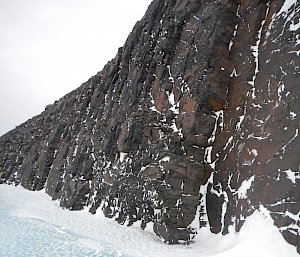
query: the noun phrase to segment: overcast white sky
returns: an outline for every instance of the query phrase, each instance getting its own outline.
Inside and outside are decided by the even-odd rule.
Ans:
[[[152,0],[24,0],[0,0],[0,116],[0,136],[35,115],[43,111],[45,106],[53,102],[79,86],[90,77],[100,71],[107,62],[114,57],[119,47],[123,46],[128,35],[132,29],[136,21],[141,19]]]

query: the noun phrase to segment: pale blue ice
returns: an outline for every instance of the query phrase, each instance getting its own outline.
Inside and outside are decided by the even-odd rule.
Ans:
[[[42,220],[31,218],[14,216],[13,206],[10,206],[0,199],[0,257],[42,257],[46,256],[53,257],[82,257],[86,256],[91,257],[129,257],[129,255],[121,255],[115,250],[110,247],[105,246],[105,238],[103,241],[103,248],[99,251],[81,245],[81,241],[86,239],[72,232]]]

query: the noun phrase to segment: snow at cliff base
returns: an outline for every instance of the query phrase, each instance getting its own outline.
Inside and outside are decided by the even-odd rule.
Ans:
[[[57,257],[85,256],[92,257],[141,257],[145,256],[174,257],[214,256],[219,257],[283,257],[299,257],[294,246],[289,245],[283,238],[267,213],[257,211],[247,219],[239,235],[233,232],[226,236],[212,234],[206,229],[201,229],[196,237],[195,242],[189,245],[166,245],[152,233],[150,227],[144,231],[137,227],[128,227],[119,225],[115,221],[103,217],[100,213],[92,215],[86,211],[71,211],[61,209],[56,202],[43,192],[34,192],[23,189],[25,188],[5,185],[0,185],[0,257],[42,257],[46,256]]]

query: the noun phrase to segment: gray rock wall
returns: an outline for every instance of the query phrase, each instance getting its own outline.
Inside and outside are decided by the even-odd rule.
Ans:
[[[239,19],[230,54],[230,60],[234,65],[230,80],[229,89],[222,127],[216,138],[212,153],[212,161],[216,163],[213,177],[212,188],[224,196],[224,199],[215,197],[213,189],[207,195],[207,201],[214,199],[214,206],[208,210],[208,217],[224,204],[227,211],[218,217],[224,217],[223,224],[220,219],[210,219],[210,223],[216,232],[222,231],[226,232],[234,217],[238,231],[242,225],[244,219],[261,206],[267,208],[286,240],[300,248],[299,226],[300,196],[299,184],[300,174],[300,161],[299,156],[300,150],[299,123],[300,104],[299,69],[300,65],[299,50],[299,29],[300,5],[299,1],[242,1],[238,9],[237,15]]]
[[[59,199],[61,206],[76,211],[88,206],[91,212],[102,211],[108,217],[116,219],[119,223],[130,225],[139,220],[143,229],[150,221],[156,234],[168,243],[186,242],[192,240],[195,230],[190,223],[195,219],[197,208],[200,213],[200,226],[210,226],[212,231],[227,233],[228,226],[234,223],[239,231],[245,218],[261,205],[268,209],[286,240],[295,245],[299,244],[299,206],[299,150],[299,39],[299,5],[296,1],[288,7],[285,1],[242,0],[206,1],[154,0],[142,20],[136,23],[124,46],[118,50],[116,57],[107,64],[104,69],[78,88],[46,108],[44,112],[28,121],[0,138],[0,183],[12,183],[33,190],[44,189],[54,199]]]

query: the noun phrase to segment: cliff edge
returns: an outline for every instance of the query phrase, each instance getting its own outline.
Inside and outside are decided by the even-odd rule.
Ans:
[[[296,0],[162,0],[154,0],[141,21],[137,22],[123,47],[119,49],[117,55],[102,70],[79,87],[51,105],[43,112],[0,138],[0,182],[21,185],[31,190],[45,190],[54,200],[58,199],[61,206],[76,211],[88,206],[91,213],[102,210],[107,217],[114,218],[120,223],[130,225],[140,220],[142,229],[151,223],[156,234],[168,243],[189,242],[200,226],[209,226],[213,232],[227,233],[230,225],[234,224],[238,232],[246,218],[262,205],[268,210],[285,239],[300,251],[300,203],[299,199],[300,159],[299,121],[300,107],[299,69],[300,63],[300,2]],[[199,216],[199,227],[194,228],[190,224]]]

